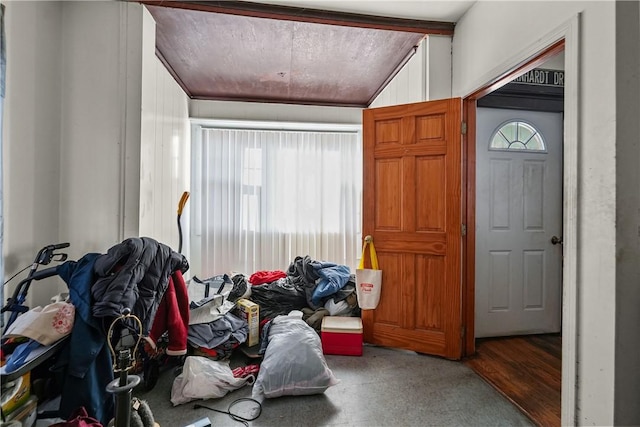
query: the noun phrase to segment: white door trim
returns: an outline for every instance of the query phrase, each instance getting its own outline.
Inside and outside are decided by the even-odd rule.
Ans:
[[[577,282],[578,278],[577,267],[578,197],[578,160],[579,112],[579,31],[580,13],[573,17],[514,56],[487,73],[466,97],[483,87],[488,87],[506,73],[525,64],[546,48],[563,39],[565,59],[563,176],[563,295],[562,324],[562,364],[561,421],[562,425],[576,425],[577,400],[576,395],[578,354],[577,349],[578,314],[577,301]]]
[[[562,425],[576,425],[577,417],[577,400],[576,395],[578,355],[577,350],[578,321],[577,292],[578,275],[577,270],[578,198],[578,172],[579,102],[579,15],[575,15],[564,27],[565,48],[564,141],[563,214],[563,316],[562,347],[562,404],[561,421]]]

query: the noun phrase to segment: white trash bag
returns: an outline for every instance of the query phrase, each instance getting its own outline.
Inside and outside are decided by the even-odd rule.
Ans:
[[[224,396],[229,392],[240,388],[247,384],[253,384],[255,378],[252,374],[244,378],[235,378],[227,362],[215,361],[205,357],[195,356],[189,356],[186,359],[181,372],[175,379],[172,386],[171,395],[171,401],[174,406],[194,400],[202,399],[219,398]]]

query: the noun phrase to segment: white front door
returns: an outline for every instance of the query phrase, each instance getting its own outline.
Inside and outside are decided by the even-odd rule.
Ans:
[[[554,113],[486,108],[477,108],[476,149],[476,286],[475,323],[476,337],[501,336],[559,332],[561,328],[562,264],[562,146],[563,126],[561,113]]]

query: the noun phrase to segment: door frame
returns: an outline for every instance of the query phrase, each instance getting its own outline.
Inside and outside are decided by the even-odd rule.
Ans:
[[[462,288],[462,314],[465,333],[463,339],[463,357],[475,354],[475,261],[476,159],[476,101],[543,63],[551,57],[565,51],[565,67],[563,143],[563,272],[562,321],[562,364],[561,419],[562,425],[574,425],[576,415],[577,335],[578,314],[577,303],[578,162],[579,110],[579,13],[559,27],[490,72],[475,91],[463,97],[463,121],[466,125],[467,131],[463,138],[463,182],[464,194],[462,202],[463,222],[468,229],[463,239]]]

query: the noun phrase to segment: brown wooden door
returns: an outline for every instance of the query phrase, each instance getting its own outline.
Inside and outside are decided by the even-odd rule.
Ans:
[[[380,266],[383,271],[382,293],[378,307],[374,310],[363,310],[364,342],[457,359],[461,357],[462,320],[461,309],[461,228],[461,98],[451,99],[363,110],[364,169],[363,194],[363,236],[372,235]]]

